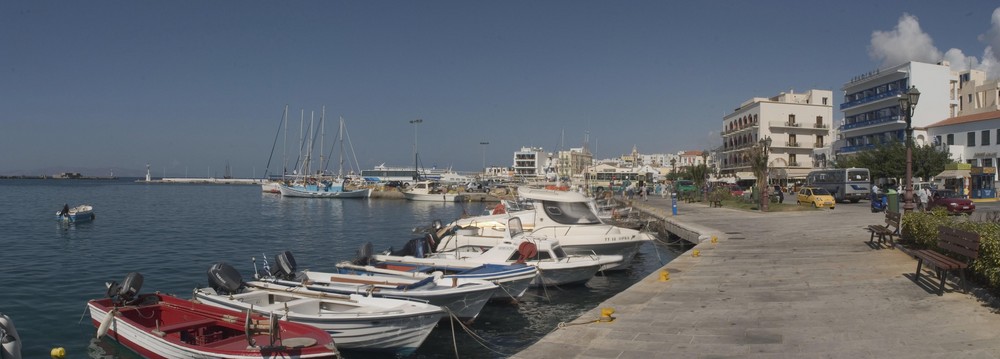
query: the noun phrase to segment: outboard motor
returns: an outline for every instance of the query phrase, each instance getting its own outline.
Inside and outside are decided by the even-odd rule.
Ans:
[[[241,276],[236,269],[224,262],[219,262],[212,265],[208,271],[208,278],[209,286],[214,289],[217,293],[226,295],[238,293],[243,286],[243,281]]]
[[[352,262],[352,264],[359,265],[366,265],[370,264],[370,259],[373,254],[373,246],[371,242],[367,242],[360,247],[356,253],[356,257]]]
[[[297,268],[295,260],[290,251],[285,251],[274,256],[275,266],[270,274],[277,279],[294,280]]]
[[[0,314],[0,358],[4,358],[21,359],[21,341],[13,322],[9,317],[1,313]]]
[[[425,253],[429,253],[427,241],[426,237],[418,237],[420,238],[415,238],[408,241],[401,250],[397,251],[393,251],[391,254],[395,256],[412,256],[416,258],[423,258],[425,255]]]
[[[127,275],[120,284],[113,281],[107,284],[108,288],[107,295],[111,299],[115,306],[120,306],[128,304],[134,301],[143,283],[143,276],[137,272],[132,272]]]

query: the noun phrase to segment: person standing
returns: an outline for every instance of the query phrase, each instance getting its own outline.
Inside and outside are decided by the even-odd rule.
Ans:
[[[919,201],[917,210],[921,211],[927,211],[927,206],[929,198],[928,194],[926,190],[926,187],[925,187],[918,190],[917,189],[917,194]]]

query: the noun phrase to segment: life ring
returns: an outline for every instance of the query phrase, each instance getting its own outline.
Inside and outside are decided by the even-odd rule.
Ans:
[[[524,263],[528,259],[534,258],[538,255],[537,247],[534,243],[528,242],[522,242],[518,248],[519,258],[516,263]]]

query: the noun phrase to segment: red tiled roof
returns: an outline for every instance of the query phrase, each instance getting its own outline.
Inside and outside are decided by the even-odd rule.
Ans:
[[[685,151],[683,154],[683,155],[688,156],[700,156],[702,155],[702,151]]]
[[[960,124],[996,119],[1000,118],[1000,111],[992,111],[990,112],[949,118],[926,126],[926,128],[930,128]]]

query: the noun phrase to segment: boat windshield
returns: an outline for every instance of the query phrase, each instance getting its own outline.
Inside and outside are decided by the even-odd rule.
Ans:
[[[599,218],[594,214],[587,202],[567,202],[541,201],[545,212],[551,219],[560,224],[601,224]]]

